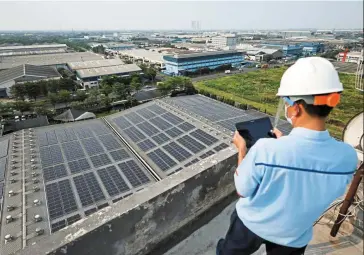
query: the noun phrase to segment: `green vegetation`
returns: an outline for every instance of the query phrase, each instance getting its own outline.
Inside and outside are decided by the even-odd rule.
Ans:
[[[280,79],[286,68],[279,68],[275,69],[270,69],[228,76],[212,80],[198,82],[194,84],[196,89],[202,94],[209,94],[233,101],[240,104],[249,105],[262,111],[266,111],[269,115],[275,115],[278,103],[278,99],[275,95],[279,86]],[[338,138],[341,138],[342,131],[348,121],[356,114],[363,110],[363,97],[355,88],[355,76],[347,74],[340,74],[340,79],[343,84],[345,89],[341,98],[341,102],[338,107],[333,110],[328,121],[328,127],[332,135]]]
[[[177,76],[175,77],[170,77],[166,79],[162,82],[159,82],[157,85],[158,89],[161,93],[163,95],[167,95],[171,93],[173,97],[174,93],[179,93],[194,94],[195,92],[191,79],[187,77],[181,76]]]

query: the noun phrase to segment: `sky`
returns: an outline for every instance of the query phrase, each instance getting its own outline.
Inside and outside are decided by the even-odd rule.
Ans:
[[[272,1],[161,1],[50,1],[0,1],[0,30],[129,30],[187,30],[192,28],[192,21],[199,21],[202,30],[226,29],[298,29],[307,28],[330,29],[363,28],[363,1],[288,1],[284,2]]]

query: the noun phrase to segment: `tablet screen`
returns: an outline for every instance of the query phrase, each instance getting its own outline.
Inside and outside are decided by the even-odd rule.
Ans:
[[[269,117],[264,117],[262,118],[240,122],[235,125],[237,130],[242,137],[246,140],[247,146],[249,148],[254,145],[254,144],[258,139],[263,138],[269,137],[269,133],[273,128],[270,120]]]

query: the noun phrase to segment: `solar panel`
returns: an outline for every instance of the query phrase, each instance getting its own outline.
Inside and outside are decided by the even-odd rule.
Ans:
[[[216,153],[214,152],[210,150],[211,151],[208,151],[200,156],[201,159],[204,159]]]
[[[184,131],[187,132],[195,128],[195,126],[187,122],[183,122],[185,123],[180,124],[178,127]]]
[[[67,128],[69,129],[64,129],[64,131],[68,139],[68,141],[76,140],[77,138],[76,134],[74,132],[71,128]]]
[[[109,134],[105,135],[99,136],[99,138],[102,143],[106,148],[108,150],[113,150],[117,149],[121,147],[121,144],[116,140],[112,134]]]
[[[106,155],[108,154],[102,154],[98,155],[90,157],[91,161],[95,168],[99,168],[98,167],[107,165],[112,163],[108,156]]]
[[[188,167],[198,162],[200,160],[197,159],[195,159],[185,165],[183,166]]]
[[[114,121],[118,127],[122,128],[120,129],[125,129],[133,125],[124,117],[122,116],[115,118]]]
[[[131,160],[126,162],[125,162],[118,164],[118,165],[120,169],[129,181],[133,187],[137,187],[149,182],[150,182],[150,180],[147,176],[142,170],[134,161],[135,160]]]
[[[219,140],[214,137],[199,129],[198,129],[194,131],[189,134],[191,135],[199,141],[200,141],[205,144],[209,146],[217,142]]]
[[[85,157],[83,150],[80,143],[77,141],[70,141],[72,142],[63,143],[62,146],[63,150],[68,161],[71,161],[76,159],[79,158]]]
[[[67,176],[67,172],[65,167],[62,163],[62,165],[58,165],[51,167],[43,168],[43,177],[46,182],[47,182],[61,178],[65,176]]]
[[[155,117],[155,118],[148,120],[157,127],[162,130],[165,130],[173,126],[166,121],[159,117]]]
[[[37,134],[39,145],[40,147],[45,146],[49,145],[48,144],[48,142],[47,137],[45,132],[38,132]]]
[[[100,123],[91,123],[90,126],[91,130],[98,135],[102,135],[106,134],[111,133],[111,130],[104,125]]]
[[[62,221],[59,221],[55,223],[51,224],[51,231],[52,233],[56,232],[61,229],[65,227],[66,227],[66,221],[64,220],[60,220]]]
[[[191,137],[187,135],[184,136],[176,140],[186,148],[193,152],[193,153],[197,153],[201,151],[206,148],[205,146],[195,140]]]
[[[92,214],[98,210],[95,208],[91,208],[93,209],[89,209],[85,211],[85,216],[88,216]]]
[[[154,144],[151,140],[147,139],[137,144],[139,148],[143,151],[147,151],[155,147],[156,147],[155,142]]]
[[[164,133],[161,133],[155,136],[151,137],[156,143],[160,145],[170,140],[171,139],[167,137]]]
[[[91,172],[86,174],[77,176],[73,178],[81,203],[84,207],[97,202],[101,200],[105,199],[105,197],[94,175],[95,174]]]
[[[61,217],[66,214],[70,213],[77,210],[77,205],[71,187],[70,183],[68,179],[57,182],[46,185],[46,192],[48,209],[51,220]]]
[[[228,144],[222,143],[218,145],[219,146],[214,147],[214,149],[217,153],[218,152],[230,146],[226,145]]]
[[[85,158],[74,161],[68,162],[68,165],[72,174],[73,174],[84,171],[89,170],[91,168],[88,162]]]
[[[65,133],[64,129],[57,129],[59,130],[55,130],[56,135],[59,141],[62,142],[67,142],[68,140],[68,138],[66,134]]]
[[[51,145],[53,146],[45,147],[41,147],[40,150],[40,157],[42,166],[45,167],[54,165],[58,164],[63,163],[63,160],[62,153],[59,146],[57,145]]]
[[[183,132],[179,129],[175,127],[174,127],[170,129],[165,131],[170,137],[174,138],[182,134]]]
[[[154,127],[154,126],[147,122],[143,122],[139,124],[136,126],[146,134],[149,136],[151,136],[158,133],[160,131]]]
[[[129,138],[134,142],[137,142],[143,140],[145,137],[141,132],[133,127],[131,127],[129,128],[124,130],[124,131]]]
[[[56,135],[54,131],[54,130],[50,131],[47,131],[46,133],[48,144],[48,145],[57,144],[58,142]]]
[[[67,218],[67,225],[70,225],[76,222],[81,219],[81,216],[79,214],[75,214],[77,215],[74,215],[70,217]]]
[[[147,118],[147,120],[156,116],[156,114],[146,108],[145,108],[135,111],[140,115],[144,117],[146,120]]]
[[[131,122],[135,124],[137,124],[144,121],[144,119],[136,113],[133,112],[123,115]]]
[[[74,129],[74,130],[77,135],[80,139],[83,139],[93,137],[92,131],[87,127],[77,127],[75,128]]]
[[[81,140],[81,141],[83,145],[86,150],[86,151],[90,156],[104,152],[104,150],[103,148],[97,140],[93,138],[88,138],[90,139],[85,139]]]
[[[97,170],[98,175],[100,176],[101,180],[107,191],[110,197],[111,196],[115,196],[119,194],[127,191],[130,190],[126,183],[118,172],[115,166],[109,166],[109,167]]]
[[[160,149],[156,149],[156,150],[149,153],[148,154],[148,155],[156,165],[164,171],[178,164],[165,153]]]
[[[164,114],[160,116],[162,117],[168,121],[169,122],[175,125],[177,125],[183,122],[184,122],[181,118],[169,112],[167,112]]]
[[[168,112],[166,110],[155,104],[151,105],[148,109],[155,113],[160,114],[164,114],[162,113]]]
[[[63,158],[61,150],[59,145],[52,145],[54,146],[49,146],[48,149],[50,151],[52,159],[53,164],[56,164],[63,163]]]
[[[174,142],[172,142],[162,147],[167,151],[167,152],[180,162],[183,161],[188,158],[192,156],[191,153],[190,153]]]
[[[110,152],[110,154],[114,160],[115,161],[120,161],[126,159],[130,157],[128,153],[123,149],[119,149],[121,150],[118,150]]]

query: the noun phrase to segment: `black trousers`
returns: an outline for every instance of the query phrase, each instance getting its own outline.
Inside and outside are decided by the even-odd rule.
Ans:
[[[252,232],[245,226],[238,216],[236,210],[231,214],[230,226],[225,238],[226,239],[220,239],[217,245],[216,252],[217,255],[248,255],[252,254],[258,250],[262,244],[265,244],[266,250],[267,255],[300,255],[304,254],[306,247],[298,248],[289,247],[276,244],[263,239]]]

